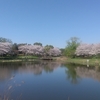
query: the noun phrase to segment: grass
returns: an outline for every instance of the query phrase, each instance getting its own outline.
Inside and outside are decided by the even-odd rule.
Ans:
[[[0,57],[0,62],[16,62],[29,61],[37,61],[41,60],[41,57],[29,55],[25,56],[23,55],[20,55],[16,56],[12,57],[14,56],[10,56]],[[53,58],[54,62],[56,59],[54,56]]]
[[[10,56],[0,57],[1,61],[3,59],[4,60],[9,59],[7,60],[12,59],[27,59],[25,58],[33,59],[37,59],[39,57],[35,56],[23,56],[20,55],[16,56]]]
[[[19,56],[16,58],[23,59],[27,58],[32,59],[36,59],[40,57],[34,56]]]
[[[34,61],[39,59],[39,57],[35,56],[23,56],[19,55],[17,56],[11,57],[13,56],[0,57],[0,62],[16,62],[29,61]]]
[[[67,63],[78,64],[83,65],[96,66],[100,66],[100,59],[98,58],[92,58],[88,59],[84,58],[86,59],[80,58],[69,58],[62,56],[60,57],[53,57],[54,62],[55,61]],[[29,55],[27,56],[19,55],[15,57],[8,56],[4,57],[0,57],[0,62],[16,62],[29,61],[35,61],[39,60],[39,57],[35,56],[31,56]],[[90,61],[87,61],[88,60]]]
[[[65,61],[68,63],[72,63],[76,64],[85,65],[96,66],[100,66],[100,59],[93,58],[89,59],[76,58],[71,59],[73,58],[69,58]]]

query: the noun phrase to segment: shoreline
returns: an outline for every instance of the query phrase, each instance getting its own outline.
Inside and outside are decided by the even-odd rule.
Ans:
[[[40,61],[52,61],[64,63],[68,63],[77,64],[89,66],[100,66],[100,59],[93,58],[89,59],[77,58],[69,58],[61,56],[62,57],[53,57],[53,60],[42,60],[38,58],[32,59],[29,58],[25,59],[13,59],[9,60],[11,59],[7,60],[0,60],[0,63],[15,62],[27,62],[25,61],[29,62]]]
[[[100,59],[88,59],[76,58],[70,59],[72,58],[68,58],[66,62],[66,63],[70,63],[75,64],[84,65],[88,67],[91,66],[100,66]]]

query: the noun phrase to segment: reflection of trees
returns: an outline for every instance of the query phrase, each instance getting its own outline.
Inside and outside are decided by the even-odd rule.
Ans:
[[[0,81],[8,79],[12,76],[11,73],[11,71],[6,68],[0,68]]]
[[[17,72],[16,71],[20,65],[20,63],[18,64],[19,63],[12,64],[14,63],[0,63],[0,81],[3,81],[9,79],[13,76],[15,76],[13,75]]]
[[[53,69],[47,66],[44,66],[44,71],[48,73],[49,72],[53,72]]]
[[[53,70],[60,66],[60,63],[52,62],[42,61],[40,62],[21,62],[17,63],[19,62],[15,63],[0,63],[0,81],[3,80],[10,79],[13,75],[14,77],[14,74],[18,73],[16,72],[23,73],[33,73],[35,75],[41,75],[43,71],[47,73],[50,72],[48,73],[53,72]]]
[[[37,62],[33,63],[33,64],[28,62],[24,64],[23,65],[23,66],[18,69],[20,73],[21,72],[24,72],[29,73],[27,72],[31,73],[35,73],[33,74],[38,75],[42,74],[42,71],[44,71],[48,73],[49,72],[53,72],[53,70],[59,66],[59,63],[53,62],[44,62],[40,61],[42,62]]]
[[[100,67],[96,66],[95,67],[91,66],[90,67],[78,65],[72,64],[67,64],[65,65],[67,69],[65,69],[65,73],[67,74],[67,78],[71,83],[75,83],[74,84],[79,82],[81,78],[90,78],[100,81]]]
[[[96,67],[98,66],[94,67],[88,67],[90,68],[82,67],[78,67],[75,69],[77,73],[77,75],[83,78],[90,78],[100,81],[100,67]]]
[[[23,65],[18,68],[18,72],[21,73],[34,73],[34,75],[38,75],[42,74],[42,67],[38,67],[42,65],[40,63],[36,63],[26,62],[27,63],[23,63]]]
[[[58,66],[59,68],[59,63],[51,62],[49,63],[45,63],[44,67],[44,71],[48,73],[49,72],[53,72],[53,70],[57,68]]]
[[[65,69],[65,73],[67,74],[67,78],[70,82],[74,84],[78,83],[80,78],[79,77],[76,72],[75,68],[77,68],[73,65],[68,64],[66,65],[65,65],[67,69]]]

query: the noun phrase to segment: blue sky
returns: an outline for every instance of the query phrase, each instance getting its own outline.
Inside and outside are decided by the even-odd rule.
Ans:
[[[74,37],[74,36],[78,37],[83,41],[81,42],[90,43],[96,43],[100,42],[100,0],[0,0],[0,37],[8,38],[10,39],[15,43],[28,43],[32,44],[35,42],[40,42],[44,44],[42,45],[50,44],[61,48],[66,46],[66,42],[70,37]]]

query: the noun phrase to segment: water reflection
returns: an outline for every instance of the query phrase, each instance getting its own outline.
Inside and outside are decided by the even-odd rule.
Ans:
[[[90,67],[80,65],[72,64],[63,64],[66,66],[65,73],[67,74],[67,78],[71,83],[76,84],[80,82],[82,78],[89,78],[96,79],[94,80],[100,81],[100,67],[99,66],[95,66],[94,68],[94,66],[90,66]]]
[[[41,75],[43,70],[44,71],[47,73],[49,73],[53,72],[53,69],[54,71],[57,67],[61,66],[61,63],[51,62],[46,62],[48,61],[44,62],[33,62],[35,63],[30,62],[18,63],[12,63],[0,64],[0,81],[4,81],[5,80],[10,79],[14,76],[15,76],[16,73],[27,73],[25,74],[29,73],[33,73],[35,75]]]
[[[52,73],[54,70],[60,66],[61,66],[61,63],[51,62],[47,62],[47,61],[45,62],[30,62],[14,63],[1,63],[0,66],[0,97],[1,95],[0,100],[11,100],[7,98],[9,98],[14,97],[13,98],[17,99],[15,98],[20,97],[21,94],[25,92],[23,92],[19,91],[20,89],[24,90],[26,88],[21,88],[24,86],[24,82],[26,86],[28,83],[28,88],[29,86],[27,79],[28,80],[27,78],[24,78],[31,74],[35,75],[42,75],[42,72],[48,73]],[[33,79],[33,76],[31,75],[31,80],[29,82],[31,83]],[[15,95],[17,95],[13,97],[13,93]],[[19,90],[18,89],[17,91],[18,87],[20,87]],[[18,90],[19,92],[17,93]],[[23,73],[23,77],[22,75]]]
[[[77,75],[81,77],[82,78],[90,78],[94,79],[98,81],[100,81],[100,67],[96,66],[94,68],[92,67],[93,68],[89,67],[91,68],[79,67],[79,66],[75,69],[77,74]]]
[[[62,65],[60,63],[52,62],[36,62],[33,64],[28,62],[22,65],[22,66],[18,68],[18,71],[21,73],[33,73],[35,75],[41,75],[43,70],[44,71],[47,73],[49,73],[53,72],[53,70]]]
[[[17,73],[33,73],[35,75],[41,75],[43,71],[47,73],[51,73],[59,67],[62,67],[62,64],[61,63],[53,62],[49,62],[45,61],[47,62],[37,62],[31,63],[33,62],[16,63],[8,63],[0,64],[0,81],[4,81],[8,79],[12,79],[15,75]],[[95,66],[90,67],[77,65],[73,64],[63,64],[63,66],[65,69],[66,76],[67,80],[69,80],[71,83],[76,84],[80,82],[82,78],[92,78],[96,80],[100,81],[100,67],[97,66],[93,67]]]
[[[0,81],[3,81],[10,78],[12,75],[10,70],[7,69],[9,68],[1,68],[0,66]]]
[[[65,73],[67,74],[67,81],[68,79],[71,83],[75,84],[79,83],[80,78],[78,74],[77,76],[77,73],[75,69],[76,69],[76,66],[70,64],[66,64],[68,65],[65,65],[67,69],[65,69]]]
[[[62,64],[58,62],[47,62],[40,61],[42,62],[29,62],[11,63],[4,63],[0,64],[0,100],[69,100],[99,100],[100,98],[100,94],[99,96],[100,90],[100,67],[97,66],[93,67],[82,66],[73,64]],[[88,79],[92,79],[90,80],[87,82]],[[97,99],[92,99],[93,97]],[[96,96],[94,95],[96,92]]]

